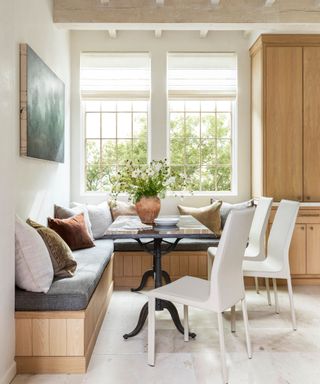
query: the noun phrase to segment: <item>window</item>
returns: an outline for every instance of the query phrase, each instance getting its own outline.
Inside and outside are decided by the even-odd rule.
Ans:
[[[103,192],[110,190],[110,175],[119,170],[127,160],[132,160],[134,164],[148,163],[148,118],[150,86],[150,71],[149,56],[145,54],[102,54],[88,53],[81,56],[81,85],[82,107],[84,117],[85,171],[85,191]]]
[[[233,178],[233,127],[236,91],[236,58],[234,54],[216,53],[212,54],[174,53],[168,55],[168,82],[169,104],[169,135],[170,139],[169,150],[170,165],[177,178],[184,173],[192,183],[193,191],[231,191]]]

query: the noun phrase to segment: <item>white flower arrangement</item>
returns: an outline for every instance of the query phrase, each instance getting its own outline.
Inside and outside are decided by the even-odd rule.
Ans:
[[[112,184],[111,194],[112,200],[116,202],[119,193],[127,193],[129,197],[134,203],[138,201],[143,197],[164,197],[166,192],[169,190],[174,190],[178,183],[180,190],[188,190],[185,175],[179,175],[179,183],[175,176],[171,175],[171,171],[166,159],[157,161],[154,160],[147,165],[141,165],[137,166],[132,163],[132,161],[127,161],[125,166],[111,178],[111,186]]]

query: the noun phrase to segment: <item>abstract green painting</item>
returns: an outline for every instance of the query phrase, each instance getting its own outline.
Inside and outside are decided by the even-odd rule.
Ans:
[[[27,44],[20,44],[20,120],[21,140],[20,151],[22,155],[30,157],[64,163],[64,158],[65,103],[65,88],[64,84],[56,75]]]

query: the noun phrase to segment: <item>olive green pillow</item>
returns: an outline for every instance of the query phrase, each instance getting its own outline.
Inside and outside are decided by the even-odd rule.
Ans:
[[[222,204],[222,201],[215,201],[214,203],[208,206],[203,207],[199,208],[189,207],[178,205],[178,208],[181,215],[190,215],[192,216],[209,229],[217,236],[221,236],[221,223],[220,208]]]
[[[77,263],[73,255],[71,250],[65,241],[53,230],[35,222],[28,218],[27,223],[34,228],[35,228],[42,238],[49,252],[50,257],[52,262],[55,277],[64,278],[73,276],[77,266]]]

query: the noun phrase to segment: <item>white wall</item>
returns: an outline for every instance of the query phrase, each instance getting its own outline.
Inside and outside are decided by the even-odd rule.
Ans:
[[[44,223],[46,216],[52,212],[52,203],[56,201],[62,203],[69,201],[69,159],[70,155],[69,142],[69,32],[58,30],[52,23],[52,0],[0,0],[0,7],[0,123],[1,136],[0,145],[0,178],[1,182],[0,197],[0,248],[1,252],[0,289],[0,384],[8,384],[15,374],[14,351],[15,347],[14,332],[14,219],[15,210],[23,219],[30,215]],[[66,84],[66,163],[61,165],[19,157],[19,43],[28,43],[57,74]]]
[[[116,39],[109,38],[107,32],[97,31],[72,31],[71,36],[71,135],[72,148],[71,169],[71,200],[90,202],[102,201],[107,196],[87,194],[82,193],[80,184],[82,168],[81,155],[82,144],[81,139],[82,124],[80,106],[79,79],[80,51],[147,51],[151,53],[152,63],[152,83],[157,92],[151,94],[155,98],[151,104],[151,158],[157,159],[166,157],[167,124],[166,107],[166,80],[165,76],[166,56],[167,51],[233,51],[237,52],[239,73],[238,80],[238,115],[237,124],[238,128],[237,147],[237,174],[238,178],[236,194],[222,197],[227,201],[240,201],[250,198],[250,76],[250,64],[248,48],[248,42],[241,32],[210,32],[206,39],[201,39],[198,31],[163,32],[161,39],[155,39],[153,31],[119,31]],[[184,198],[184,204],[201,206],[210,202],[210,196],[193,196]],[[172,197],[167,197],[162,203],[162,213],[168,213],[175,212],[178,200]]]
[[[52,215],[54,202],[66,205],[69,201],[70,177],[70,114],[70,97],[69,79],[70,71],[70,55],[69,32],[57,28],[52,22],[52,0],[41,1],[37,0],[15,0],[16,5],[15,12],[15,60],[14,64],[15,74],[15,79],[19,79],[19,43],[27,43],[56,74],[65,84],[66,103],[65,136],[65,163],[63,164],[29,158],[19,157],[19,121],[18,114],[15,114],[15,148],[17,165],[16,174],[16,213],[23,218],[31,217],[45,224],[48,216]],[[19,85],[17,81],[16,86],[16,111],[18,111],[19,95]]]
[[[0,287],[0,384],[7,384],[15,373],[14,354],[14,244],[14,184],[15,160],[14,153],[15,149],[14,136],[14,122],[13,115],[15,107],[15,99],[16,95],[12,86],[14,79],[13,63],[14,59],[13,36],[14,32],[13,27],[13,2],[9,1],[0,1],[0,114],[1,118],[0,125],[1,134],[0,147],[0,178],[1,182],[0,195],[0,251],[1,249]]]

